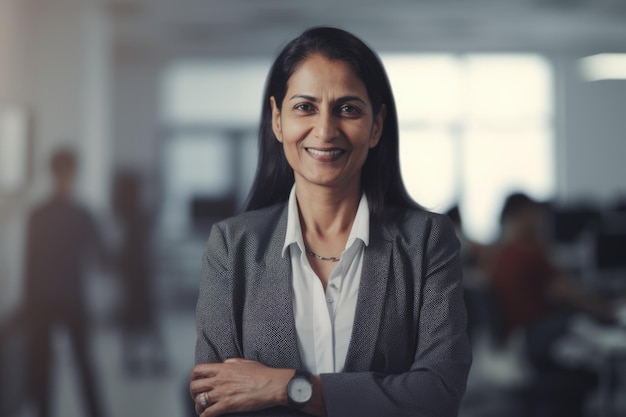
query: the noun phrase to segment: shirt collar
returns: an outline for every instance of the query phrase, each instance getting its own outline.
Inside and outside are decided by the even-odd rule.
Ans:
[[[287,225],[284,246],[283,244],[282,256],[285,257],[288,249],[292,244],[296,244],[303,253],[304,251],[304,244],[301,227],[299,219],[299,213],[294,184],[291,190],[288,202]],[[369,243],[369,219],[370,215],[369,206],[365,194],[362,194],[352,228],[346,244],[346,249],[350,247],[358,238],[367,246]]]

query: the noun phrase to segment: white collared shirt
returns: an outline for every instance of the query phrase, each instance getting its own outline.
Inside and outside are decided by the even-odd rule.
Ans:
[[[315,374],[341,372],[344,367],[353,326],[363,263],[364,249],[369,243],[369,208],[366,197],[362,195],[353,225],[344,250],[330,277],[325,292],[320,280],[311,267],[306,255],[294,185],[291,191],[288,206],[288,218],[286,235],[282,253],[283,257],[290,256],[292,273],[293,304],[296,330],[301,357],[307,370]]]

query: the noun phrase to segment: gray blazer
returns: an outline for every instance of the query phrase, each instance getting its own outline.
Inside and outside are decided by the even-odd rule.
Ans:
[[[462,292],[458,241],[450,221],[444,216],[424,211],[387,209],[381,221],[372,221],[370,227],[370,244],[366,248],[354,324],[343,373],[321,374],[328,417],[457,416],[471,362],[471,352],[466,330],[466,315]],[[281,255],[285,237],[287,220],[286,204],[243,214],[213,225],[204,255],[196,317],[197,330],[196,363],[212,363],[235,357],[251,359],[272,367],[303,369],[298,346],[293,313],[290,258]],[[243,416],[301,416],[305,414],[286,408],[275,408],[261,412],[237,414]]]

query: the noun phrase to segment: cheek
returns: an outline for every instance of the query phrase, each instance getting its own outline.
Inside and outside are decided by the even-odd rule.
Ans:
[[[353,135],[354,138],[359,138],[358,142],[360,147],[367,149],[365,150],[372,148],[376,143],[376,137],[373,130],[368,126],[362,126],[359,130],[354,132]]]
[[[283,135],[281,143],[285,156],[289,165],[293,167],[293,162],[297,159],[298,149],[298,141],[294,139],[293,135],[290,132],[283,130]]]
[[[301,141],[307,137],[307,131],[306,127],[293,123],[287,123],[282,125],[282,141],[285,147],[293,147],[297,146]]]

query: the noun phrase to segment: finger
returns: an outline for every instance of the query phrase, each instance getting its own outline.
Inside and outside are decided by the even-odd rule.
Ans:
[[[202,393],[202,392],[206,392],[211,391],[214,387],[210,378],[205,378],[203,379],[195,380],[190,383],[190,394],[193,400],[197,399],[198,395]]]
[[[224,363],[241,363],[250,362],[254,362],[254,361],[246,359],[240,358],[229,358],[225,360]]]
[[[204,417],[217,415],[219,414],[215,414],[215,412],[212,406],[210,406],[206,408],[200,407],[196,405],[196,412],[200,417]]]
[[[195,382],[196,381],[192,381],[190,384],[189,388],[189,392],[192,399],[196,402],[198,394],[202,391],[201,390]]]
[[[209,392],[202,392],[197,395],[195,401],[195,407],[197,414],[200,414],[204,412],[204,410],[214,404],[214,402],[211,398]]]
[[[225,408],[221,403],[217,402],[213,402],[213,404],[203,410],[199,413],[200,417],[216,417],[231,413],[235,410]]]
[[[215,417],[220,416],[231,413],[237,411],[237,410],[230,408],[225,407],[222,403],[217,402],[202,411],[199,417]]]
[[[206,408],[206,407],[203,406],[200,401],[200,393],[194,400],[196,414],[201,415]]]
[[[195,366],[192,371],[190,376],[190,380],[194,380],[214,376],[219,370],[221,364],[217,363],[211,364],[200,364]]]
[[[208,405],[206,406],[209,407],[214,404],[215,404],[215,401],[212,399],[210,390],[203,393],[204,402]]]

